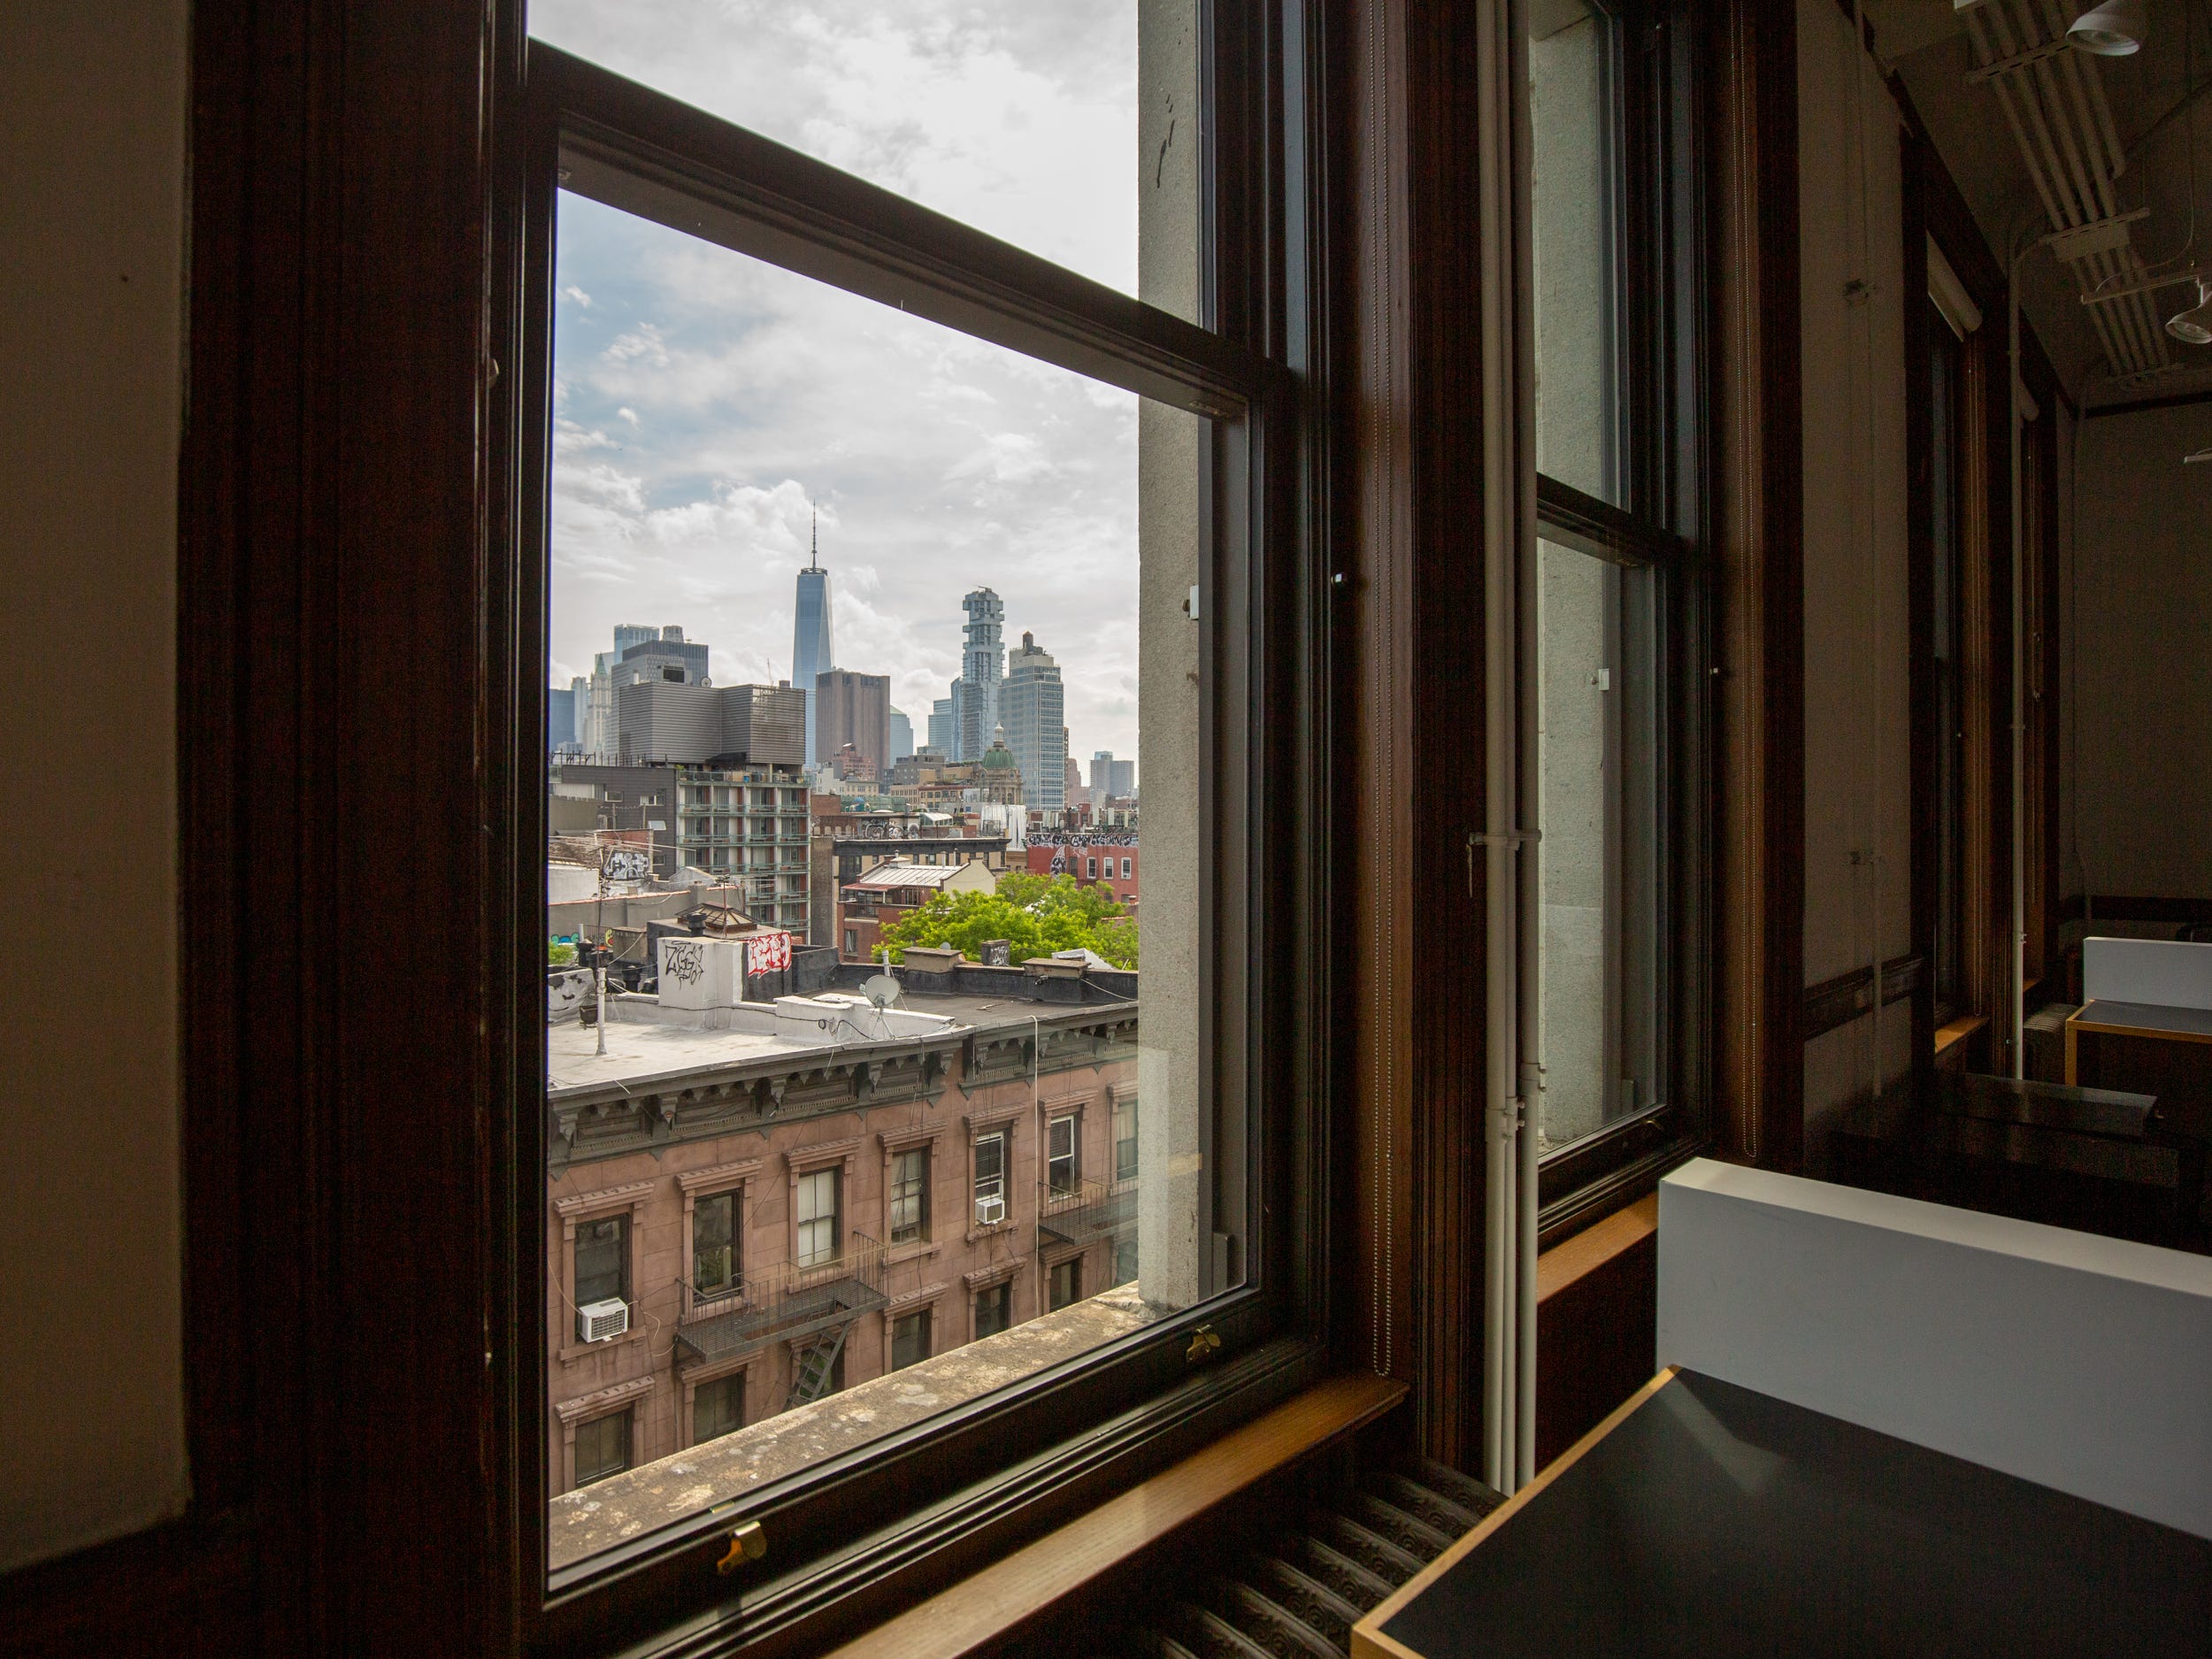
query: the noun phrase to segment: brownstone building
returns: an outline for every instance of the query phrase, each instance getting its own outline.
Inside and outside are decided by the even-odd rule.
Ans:
[[[555,1494],[654,1461],[1077,1302],[1135,1277],[1137,1003],[1124,997],[1066,1005],[1033,999],[1087,989],[1018,970],[977,970],[1002,988],[983,996],[910,991],[888,1010],[847,992],[692,1010],[642,995],[611,1000],[603,1056],[595,1029],[566,1018],[549,1031],[548,1235],[549,1468]],[[663,962],[664,992],[682,970]]]

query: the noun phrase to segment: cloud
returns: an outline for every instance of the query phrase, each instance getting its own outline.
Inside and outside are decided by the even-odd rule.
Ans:
[[[578,287],[572,284],[561,289],[561,294],[579,305],[588,308],[593,304],[592,296]]]
[[[718,680],[782,678],[791,672],[793,580],[818,526],[839,666],[892,675],[894,701],[923,728],[959,665],[962,595],[987,584],[1006,601],[1008,644],[1029,629],[1062,665],[1074,752],[1136,752],[1136,399],[1122,392],[565,194],[560,203],[557,282],[577,303],[557,308],[551,640],[556,664],[588,664],[618,622],[679,623],[709,645]],[[833,8],[721,0],[709,6],[534,0],[534,33],[1109,280],[1133,286],[1135,257],[1134,7],[1041,7],[1011,0],[850,0]]]

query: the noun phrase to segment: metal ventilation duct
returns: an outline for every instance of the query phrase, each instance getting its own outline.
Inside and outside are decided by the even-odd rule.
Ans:
[[[2047,241],[2058,258],[2071,266],[2085,297],[2104,283],[2124,291],[2086,304],[2115,380],[2153,374],[2170,365],[2170,343],[2152,308],[2152,296],[2136,288],[2147,271],[2131,240],[2131,227],[2147,210],[2121,211],[2116,186],[2126,161],[2101,81],[2099,60],[2069,46],[2069,14],[2057,0],[1983,0],[1962,12],[1978,66],[1966,77],[1970,84],[1987,82],[1994,91],[2052,227]]]

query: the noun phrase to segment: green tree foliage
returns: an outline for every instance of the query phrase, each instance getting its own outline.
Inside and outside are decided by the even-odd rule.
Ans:
[[[1010,943],[1010,960],[1015,964],[1062,950],[1087,948],[1115,967],[1136,970],[1139,957],[1139,926],[1105,887],[1080,884],[1066,874],[1052,879],[1016,870],[1002,876],[995,892],[938,893],[918,910],[884,929],[880,941],[900,962],[907,947],[956,948],[967,958],[981,961],[985,941],[1003,939]]]
[[[548,960],[549,967],[563,967],[574,964],[577,955],[576,948],[573,944],[549,940]]]

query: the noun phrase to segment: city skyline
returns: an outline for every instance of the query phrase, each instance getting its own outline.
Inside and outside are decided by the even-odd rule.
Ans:
[[[1009,628],[1033,630],[1069,667],[1066,719],[1081,749],[1137,749],[1136,399],[1132,396],[586,201],[564,196],[561,209],[549,676],[556,685],[589,671],[617,625],[640,615],[682,616],[693,637],[710,640],[715,682],[772,684],[792,677],[795,574],[807,565],[816,505],[837,667],[889,675],[896,705],[928,710],[961,671],[960,595],[985,585],[1004,595]]]

